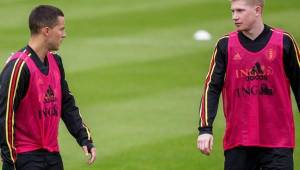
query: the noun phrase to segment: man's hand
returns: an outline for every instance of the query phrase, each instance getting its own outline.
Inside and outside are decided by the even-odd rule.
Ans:
[[[96,159],[96,148],[94,147],[92,147],[89,151],[87,146],[84,146],[82,147],[84,152],[86,156],[89,156],[88,164],[91,165]]]
[[[211,151],[212,151],[213,143],[213,136],[210,134],[201,134],[203,135],[199,135],[197,141],[197,147],[202,153],[206,155],[210,155]]]

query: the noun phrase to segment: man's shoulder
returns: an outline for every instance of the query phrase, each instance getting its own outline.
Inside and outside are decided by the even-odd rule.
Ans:
[[[57,62],[58,62],[58,64],[62,63],[62,60],[61,56],[58,52],[54,51],[55,52],[50,52],[54,57]]]
[[[2,76],[6,77],[10,77],[13,72],[17,70],[19,70],[23,77],[25,75],[23,74],[29,72],[28,69],[26,62],[22,60],[18,60],[17,58],[13,58],[13,59],[8,58],[8,59],[5,64],[1,72],[1,78]]]
[[[17,63],[16,62],[18,59],[22,51],[22,49],[19,50],[15,52],[12,52],[7,58],[4,65],[4,68],[8,68],[15,67],[13,66]],[[22,62],[24,62],[25,66],[27,64],[23,61],[19,61]]]
[[[59,53],[57,52],[50,52],[54,57],[55,60],[60,69],[63,69],[63,66],[62,59]]]
[[[273,27],[269,26],[269,27],[272,32],[276,31],[282,33],[284,38],[292,40],[294,39],[293,35],[284,29],[282,28],[277,27]]]
[[[222,36],[217,40],[216,47],[223,51],[227,49],[229,37],[229,34],[226,34]]]
[[[283,31],[283,37],[285,42],[296,42],[294,37],[293,36],[293,35],[286,31]]]
[[[49,52],[56,58],[61,59],[61,58],[60,54],[56,51],[51,51],[53,52]]]
[[[272,32],[277,31],[283,34],[283,42],[285,46],[288,46],[296,44],[296,41],[293,35],[287,31],[281,28],[272,28],[271,26],[271,30],[274,31]]]
[[[6,74],[11,73],[15,64],[17,59],[11,59],[13,60],[8,59],[7,60],[4,65],[3,70],[2,68],[1,74]]]
[[[221,43],[228,42],[229,36],[229,34],[226,34],[222,36],[218,39],[217,43]]]

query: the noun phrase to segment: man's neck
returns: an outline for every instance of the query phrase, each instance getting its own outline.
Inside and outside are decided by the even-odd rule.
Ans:
[[[252,40],[254,40],[262,33],[264,29],[264,25],[263,22],[258,23],[257,25],[253,26],[253,28],[249,30],[245,31],[242,31],[243,34],[247,37]]]
[[[28,44],[37,55],[42,62],[43,64],[46,57],[48,50],[41,40],[37,38],[31,37],[31,39],[30,39]]]

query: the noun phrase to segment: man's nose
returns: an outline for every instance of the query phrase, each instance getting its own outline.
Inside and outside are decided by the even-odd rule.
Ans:
[[[236,12],[232,12],[232,20],[236,21],[237,19],[238,21],[238,16]]]

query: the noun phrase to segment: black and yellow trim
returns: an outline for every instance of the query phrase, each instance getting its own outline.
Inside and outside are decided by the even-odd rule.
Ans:
[[[18,87],[19,80],[21,73],[22,70],[25,63],[26,62],[22,59],[18,58],[15,63],[14,65],[10,79],[8,90],[8,95],[6,113],[5,129],[6,131],[6,139],[7,145],[9,149],[11,161],[12,160],[14,163],[16,159],[16,151],[14,145],[14,101],[16,93],[16,91]]]
[[[215,61],[216,56],[218,51],[217,47],[217,43],[211,59],[208,73],[206,77],[204,88],[203,96],[202,97],[199,112],[200,110],[200,127],[204,127],[208,126],[208,98],[207,100],[208,94],[209,86],[211,82],[212,74],[214,73],[215,69],[216,62]],[[222,37],[216,42],[218,42],[223,39],[228,37],[230,36],[226,35]]]

